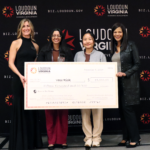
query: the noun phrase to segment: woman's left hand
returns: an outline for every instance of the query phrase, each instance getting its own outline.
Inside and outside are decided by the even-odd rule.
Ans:
[[[126,76],[126,74],[122,72],[118,72],[116,75],[117,77],[121,77]]]

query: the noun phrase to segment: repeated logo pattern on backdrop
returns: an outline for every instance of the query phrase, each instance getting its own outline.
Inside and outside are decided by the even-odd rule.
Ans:
[[[143,37],[148,37],[150,34],[150,29],[146,26],[144,26],[140,28],[140,33],[139,34]]]
[[[11,18],[14,14],[16,17],[17,18],[37,18],[37,5],[16,5],[14,6],[5,6],[2,10],[2,14],[7,18]]]
[[[8,62],[9,54],[9,50],[4,53],[4,57]]]
[[[12,106],[12,103],[13,95],[7,95],[5,98],[5,102],[8,106]]]
[[[14,14],[14,9],[13,8],[9,6],[5,6],[2,10],[2,14],[7,18],[9,18],[13,16]]]
[[[150,72],[147,70],[143,70],[140,74],[140,78],[144,81],[149,81],[150,79]]]
[[[128,4],[109,4],[105,5],[101,4],[100,5],[96,5],[96,7],[94,7],[94,13],[98,16],[103,16],[107,11],[107,16],[110,17],[128,17]]]
[[[32,21],[35,28],[35,38],[40,48],[44,46],[47,41],[48,34],[52,29],[56,27],[61,28],[65,38],[66,43],[70,48],[74,56],[77,51],[84,50],[82,39],[83,34],[87,31],[91,31],[95,36],[95,42],[94,49],[95,49],[104,53],[108,61],[112,60],[110,52],[111,48],[111,29],[112,25],[116,22],[120,22],[124,24],[129,32],[129,39],[133,40],[136,44],[139,50],[139,52],[141,63],[139,71],[139,77],[141,88],[140,107],[138,110],[138,120],[140,131],[144,130],[150,131],[150,94],[149,90],[150,82],[150,44],[149,40],[150,30],[149,19],[150,9],[148,4],[141,2],[137,3],[135,2],[133,8],[133,2],[128,0],[124,3],[120,1],[119,3],[115,2],[112,3],[112,0],[100,2],[89,1],[87,4],[87,0],[78,0],[70,2],[69,0],[63,1],[59,1],[59,6],[56,1],[45,1],[43,4],[43,1],[32,0],[32,3],[28,2],[21,3],[16,2],[12,5],[7,2],[7,4],[3,1],[0,6],[1,14],[1,24],[0,33],[1,39],[0,60],[0,71],[1,69],[0,78],[1,87],[0,90],[0,99],[2,99],[0,107],[1,114],[10,114],[10,109],[13,104],[12,102],[13,98],[11,86],[11,81],[13,78],[13,74],[8,66],[9,48],[12,41],[16,39],[17,31],[16,33],[17,26],[19,22],[22,18],[28,18]],[[113,132],[121,130],[121,120],[118,109],[109,109],[104,111],[104,132]],[[69,116],[68,120],[69,126],[69,132],[73,134],[75,133],[82,134],[81,122],[82,123],[80,110],[69,110]],[[8,133],[9,123],[12,121],[4,115],[1,117],[0,124],[1,124],[0,133]],[[44,118],[43,113],[40,119],[42,123],[41,127],[42,133],[46,133],[45,126],[45,122]],[[37,68],[33,68],[29,71],[31,71],[33,75],[38,72],[38,73],[42,73],[42,69]],[[34,91],[35,93],[38,91]]]
[[[149,124],[150,122],[150,115],[148,113],[144,113],[141,117],[141,122],[144,124]]]
[[[98,16],[103,16],[105,13],[105,7],[102,6],[104,5],[97,5],[94,9],[94,13]]]

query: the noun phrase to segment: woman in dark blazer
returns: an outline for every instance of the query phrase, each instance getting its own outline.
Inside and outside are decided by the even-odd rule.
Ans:
[[[47,130],[48,140],[49,145],[48,146],[49,150],[50,150],[54,149],[54,145],[57,144],[61,144],[62,148],[67,148],[67,142],[68,124],[68,110],[45,110],[46,120],[46,126]],[[73,57],[71,52],[70,50],[65,43],[63,35],[61,30],[57,28],[56,28],[52,30],[49,37],[49,42],[43,47],[39,53],[37,61],[48,61],[52,62],[63,61],[73,61]]]
[[[50,34],[49,39],[48,38],[49,42],[44,46],[43,46],[39,53],[38,57],[38,61],[48,61],[46,62],[51,61],[49,62],[53,61],[53,56],[52,58],[53,53],[53,49],[54,51],[56,46],[57,48],[55,49],[59,50],[59,54],[61,57],[65,57],[65,61],[73,61],[73,56],[71,51],[69,47],[66,45],[64,37],[61,30],[58,28],[56,28],[52,30]],[[52,40],[56,38],[58,38],[58,40],[54,41],[55,40]],[[56,36],[54,33],[56,30]]]
[[[138,71],[140,64],[138,50],[134,42],[129,41],[128,42],[126,29],[123,24],[119,23],[115,23],[112,28],[111,51],[112,49],[112,60],[113,62],[117,62],[118,69],[118,73],[116,74],[118,78],[119,99],[119,107],[121,115],[121,119],[123,124],[123,140],[118,145],[122,146],[131,147],[135,147],[140,144],[140,138],[136,116],[133,106],[139,104],[140,102],[140,95],[139,78]]]

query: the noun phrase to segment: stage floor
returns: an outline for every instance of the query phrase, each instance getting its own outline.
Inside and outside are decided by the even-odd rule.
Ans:
[[[100,149],[103,150],[123,150],[127,148],[123,147],[118,147],[117,145],[122,139],[122,135],[118,134],[119,135],[102,135],[102,139],[101,146],[100,148],[91,148],[91,150],[93,149],[96,150]],[[67,140],[68,142],[68,147],[69,145],[68,150],[74,149],[73,150],[77,149],[78,150],[82,150],[86,148],[84,148],[84,144],[83,140],[84,136],[68,136]],[[141,134],[141,146],[137,147],[136,146],[136,150],[150,150],[150,133],[146,134]],[[0,149],[4,149],[6,150],[8,149],[8,145],[9,143],[8,138],[2,137],[0,137],[0,141],[1,145]],[[47,136],[43,136],[42,139],[43,139],[43,143],[44,145],[42,149],[39,150],[44,150],[48,149],[46,148],[48,144],[47,141]],[[61,150],[61,148],[55,148],[55,150]]]

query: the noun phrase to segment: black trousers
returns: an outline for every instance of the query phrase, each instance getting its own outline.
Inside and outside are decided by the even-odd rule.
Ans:
[[[136,106],[132,105],[125,105],[125,102],[123,94],[124,93],[123,88],[122,82],[122,78],[118,78],[118,82],[119,96],[119,109],[121,117],[122,123],[123,136],[123,140],[134,142],[138,142],[140,138],[138,126],[135,112],[134,107]]]

